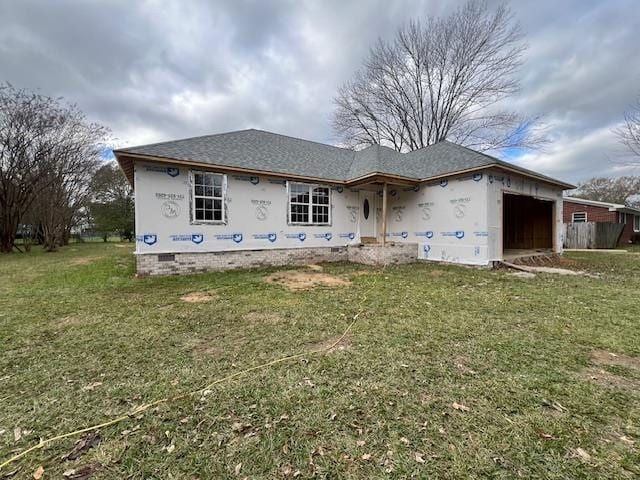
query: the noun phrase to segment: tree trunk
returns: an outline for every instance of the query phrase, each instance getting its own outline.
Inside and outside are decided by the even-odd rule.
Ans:
[[[70,244],[69,243],[71,236],[70,228],[65,228],[64,231],[62,238],[62,246],[66,246]]]
[[[24,236],[23,234],[23,242],[24,248],[26,252],[30,252],[31,250],[32,242],[32,238],[30,233],[28,236]]]
[[[18,217],[8,212],[2,218],[2,223],[0,226],[0,252],[7,253],[12,252],[15,243],[15,239],[18,225]]]
[[[44,237],[44,241],[43,246],[46,251],[51,252],[57,251],[58,247],[60,244],[60,236],[57,231],[57,227],[48,225],[47,226],[46,221],[43,225]]]
[[[6,232],[3,230],[0,234],[0,251],[4,253],[9,253],[13,250],[13,246],[15,238],[11,232]]]

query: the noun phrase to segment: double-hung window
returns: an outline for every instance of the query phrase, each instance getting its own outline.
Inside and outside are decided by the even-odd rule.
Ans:
[[[192,221],[195,223],[223,223],[225,220],[225,201],[226,180],[225,175],[216,173],[197,171],[191,171],[192,196],[191,200],[192,214]]]
[[[619,223],[624,224],[626,224],[627,220],[626,215],[627,214],[623,212],[619,212]]]
[[[634,232],[640,232],[640,215],[635,215],[634,217],[633,228]]]
[[[573,213],[572,214],[572,223],[585,223],[587,220],[587,213],[585,212],[575,212]]]
[[[288,224],[309,225],[330,225],[331,220],[330,187],[326,186],[292,182],[288,182],[289,207],[288,218]]]

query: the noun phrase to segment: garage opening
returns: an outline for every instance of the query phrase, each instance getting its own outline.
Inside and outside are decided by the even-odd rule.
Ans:
[[[524,255],[531,252],[544,252],[553,250],[553,206],[554,202],[541,200],[528,196],[522,195],[504,194],[503,201],[503,247],[505,260],[508,256],[519,255]]]

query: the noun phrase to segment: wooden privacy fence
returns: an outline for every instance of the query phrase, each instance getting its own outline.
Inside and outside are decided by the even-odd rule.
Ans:
[[[617,247],[618,240],[624,228],[624,224],[618,223],[592,222],[585,222],[581,223],[570,223],[564,224],[564,247],[570,249],[609,249]]]

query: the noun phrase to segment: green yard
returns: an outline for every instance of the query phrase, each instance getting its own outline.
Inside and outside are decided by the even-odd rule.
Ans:
[[[70,470],[89,465],[94,478],[372,478],[389,477],[452,478],[637,478],[640,474],[640,254],[573,253],[568,267],[602,274],[601,278],[540,275],[532,279],[518,278],[506,272],[427,264],[387,268],[384,272],[353,265],[324,265],[324,272],[352,283],[293,292],[263,279],[279,269],[135,280],[132,245],[112,244],[75,244],[57,253],[14,254],[0,257],[0,463],[40,440],[117,417],[146,402],[194,390],[228,374],[284,356],[329,345],[343,333],[364,301],[365,309],[343,343],[332,351],[308,355],[242,376],[189,397],[164,404],[101,431],[101,443],[75,460],[61,460],[78,438],[57,441],[0,470],[0,477],[29,478],[42,466],[45,478],[74,478]],[[204,292],[210,295],[206,302],[185,302],[181,296]]]

